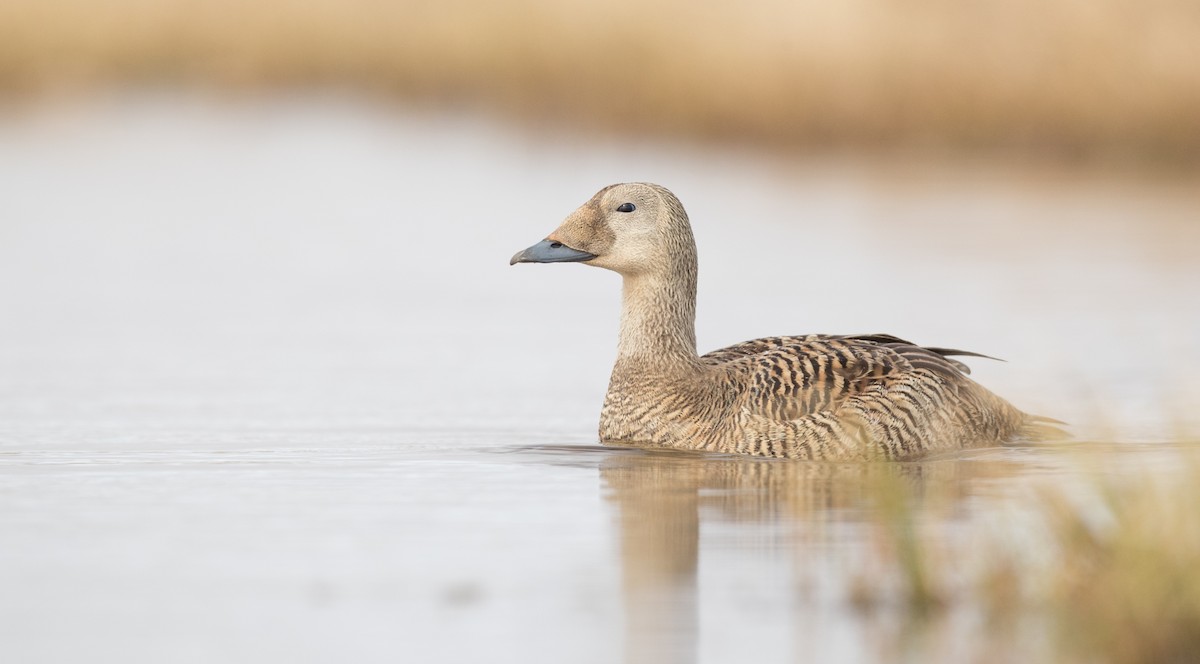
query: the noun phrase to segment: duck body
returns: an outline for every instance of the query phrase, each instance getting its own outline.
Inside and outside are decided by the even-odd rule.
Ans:
[[[812,335],[758,339],[708,353],[691,365],[620,363],[615,367],[601,413],[600,440],[719,452],[806,459],[913,458],[937,451],[997,445],[1017,437],[1026,426],[1026,415],[965,376],[962,363],[948,357],[960,351],[923,348],[889,335]]]
[[[1037,422],[969,378],[967,366],[953,357],[979,355],[950,349],[922,347],[886,334],[781,336],[752,340],[699,356],[694,333],[697,268],[695,245],[686,213],[676,197],[658,184],[635,183],[608,186],[572,214],[546,240],[515,255],[511,262],[581,262],[613,270],[623,275],[623,301],[618,353],[600,417],[599,436],[602,442],[815,460],[894,459],[916,458],[937,451],[997,445],[1023,435]]]

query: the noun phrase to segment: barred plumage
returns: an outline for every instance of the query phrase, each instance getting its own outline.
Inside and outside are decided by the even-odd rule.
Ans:
[[[675,195],[656,184],[636,183],[607,186],[570,216],[546,240],[514,256],[512,263],[581,261],[622,273],[624,292],[619,350],[600,418],[600,440],[716,452],[808,459],[913,458],[933,451],[995,445],[1034,430],[1043,418],[1031,418],[968,378],[969,368],[952,356],[986,356],[945,348],[923,347],[887,334],[782,336],[752,340],[699,356],[694,333],[697,264],[695,245],[687,215]]]

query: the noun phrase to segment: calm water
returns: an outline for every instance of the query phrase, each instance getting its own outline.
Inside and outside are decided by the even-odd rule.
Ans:
[[[960,165],[776,159],[639,140],[588,140],[323,98],[224,101],[173,94],[7,109],[0,116],[0,622],[0,655],[12,662],[299,662],[922,661],[965,656],[983,627],[969,610],[951,612],[934,628],[913,629],[891,614],[864,616],[848,599],[872,565],[875,545],[868,500],[874,474],[893,474],[930,499],[917,507],[933,538],[952,540],[1013,521],[1014,504],[1036,484],[1083,482],[1095,472],[1170,472],[1182,433],[1200,430],[1200,305],[1200,190],[1193,183]],[[653,180],[671,187],[689,208],[701,252],[700,346],[705,349],[771,333],[878,332],[1005,357],[1008,363],[974,361],[975,377],[1027,410],[1070,420],[1079,443],[986,450],[920,463],[865,467],[657,453],[596,447],[594,428],[615,345],[619,285],[615,275],[578,266],[507,266],[509,255],[541,238],[600,186],[624,180]]]

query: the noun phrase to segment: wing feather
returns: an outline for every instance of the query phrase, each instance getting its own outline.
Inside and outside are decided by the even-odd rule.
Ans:
[[[946,388],[955,391],[970,367],[950,356],[989,357],[973,352],[937,347],[924,347],[888,334],[862,335],[820,335],[771,337],[752,340],[717,350],[702,356],[701,361],[715,368],[740,376],[736,383],[748,386],[742,398],[743,406],[748,412],[775,420],[789,421],[838,407],[848,399],[901,382],[921,371],[935,375]]]

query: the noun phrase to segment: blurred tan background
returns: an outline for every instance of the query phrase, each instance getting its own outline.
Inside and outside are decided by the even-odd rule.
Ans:
[[[174,0],[7,0],[0,5],[0,90],[8,97],[110,84],[192,84],[242,90],[321,86],[376,93],[404,100],[492,109],[519,119],[580,127],[723,139],[782,148],[891,148],[1032,154],[1057,158],[1195,166],[1200,160],[1200,3],[1194,0],[828,1],[753,0],[741,3],[518,0],[500,3],[476,1],[270,0],[258,3]]]

